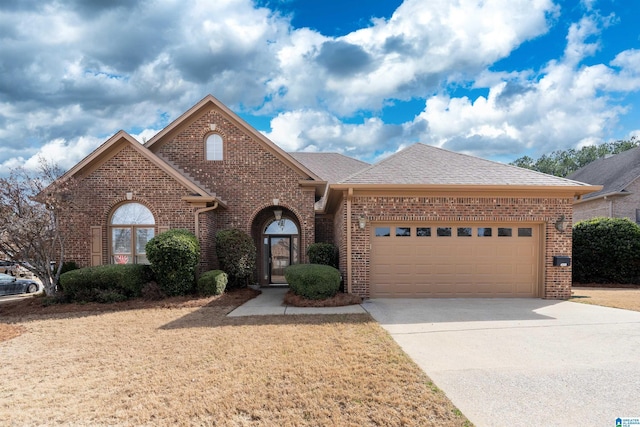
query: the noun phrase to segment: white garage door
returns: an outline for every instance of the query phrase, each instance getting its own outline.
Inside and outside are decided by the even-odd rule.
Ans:
[[[371,296],[376,297],[534,297],[538,295],[540,271],[540,226],[535,224],[475,224],[443,223],[439,224],[372,224],[371,271]]]

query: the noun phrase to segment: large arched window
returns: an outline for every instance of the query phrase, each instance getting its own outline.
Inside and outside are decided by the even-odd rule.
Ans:
[[[212,134],[207,137],[206,142],[206,159],[215,161],[219,160],[223,160],[223,142],[222,137],[218,134]]]
[[[148,264],[145,248],[147,242],[154,236],[155,222],[152,212],[146,207],[139,203],[126,203],[117,208],[113,214],[110,221],[111,251],[110,257],[111,263],[120,264]]]

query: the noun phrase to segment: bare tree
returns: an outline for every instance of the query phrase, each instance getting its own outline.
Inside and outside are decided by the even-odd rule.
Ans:
[[[72,179],[59,179],[63,172],[55,165],[41,158],[39,172],[34,173],[21,168],[12,169],[7,178],[0,178],[0,252],[11,261],[19,262],[41,280],[46,295],[54,295],[56,290],[64,259],[66,234],[62,231],[59,222],[60,216],[74,208],[73,204],[76,182]]]

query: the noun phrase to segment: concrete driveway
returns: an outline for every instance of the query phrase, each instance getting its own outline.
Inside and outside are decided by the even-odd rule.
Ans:
[[[468,418],[477,426],[615,426],[616,417],[640,418],[640,312],[622,310],[563,301],[559,302],[536,299],[371,299],[362,306],[385,328],[405,351]]]

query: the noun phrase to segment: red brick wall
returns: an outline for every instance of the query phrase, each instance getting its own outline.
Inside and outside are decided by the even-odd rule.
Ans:
[[[315,230],[316,242],[323,243],[329,243],[334,244],[334,224],[333,215],[328,215],[317,215],[315,218]]]
[[[306,251],[308,246],[315,241],[315,212],[314,208],[315,196],[313,189],[300,187],[299,180],[306,178],[297,173],[277,157],[252,135],[213,107],[180,129],[165,142],[154,148],[161,156],[168,159],[227,203],[227,209],[217,210],[216,229],[237,228],[254,235],[259,252],[262,245],[252,228],[255,222],[266,210],[270,211],[274,210],[273,199],[279,199],[278,205],[285,208],[294,218],[299,225],[301,245],[300,252],[301,261],[306,262]],[[211,124],[215,124],[215,132],[223,137],[224,161],[207,161],[205,155],[205,139],[211,132]]]
[[[75,201],[76,208],[73,215],[61,219],[62,225],[71,228],[67,234],[66,259],[75,261],[81,266],[90,266],[90,226],[100,226],[102,230],[102,263],[109,263],[109,222],[111,214],[121,204],[126,202],[126,192],[133,192],[133,202],[138,202],[149,208],[155,217],[157,235],[159,227],[182,228],[195,232],[194,216],[195,208],[180,199],[191,192],[179,184],[171,177],[130,147],[127,146],[83,179],[79,180],[78,196]]]
[[[478,221],[499,222],[528,222],[547,224],[542,228],[545,234],[544,245],[543,297],[550,299],[566,299],[570,297],[571,289],[571,267],[553,267],[552,263],[554,255],[571,256],[571,235],[572,199],[568,198],[512,197],[445,197],[439,196],[371,197],[353,196],[351,217],[352,229],[352,292],[365,297],[369,296],[370,254],[370,223],[378,221],[418,221],[422,222],[435,221],[459,221],[474,222]],[[346,244],[346,221],[342,222],[342,216],[336,213],[336,239],[342,249]],[[555,222],[562,214],[569,222],[566,232],[561,233],[555,229]],[[367,227],[362,231],[358,226],[358,219],[361,215],[367,218]],[[346,260],[341,258],[341,269],[346,276]]]

